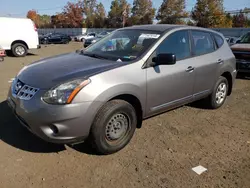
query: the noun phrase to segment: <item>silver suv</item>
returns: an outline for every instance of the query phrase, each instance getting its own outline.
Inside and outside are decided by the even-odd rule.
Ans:
[[[79,143],[87,139],[98,153],[107,154],[117,152],[127,145],[132,137],[136,128],[140,127],[143,119],[147,118],[194,101],[206,98],[210,107],[214,109],[221,107],[225,101],[226,97],[231,94],[233,85],[236,75],[236,60],[225,39],[222,35],[214,31],[201,28],[173,25],[145,25],[119,29],[86,49],[81,51],[48,58],[33,63],[23,68],[18,74],[12,85],[8,95],[8,103],[22,124],[39,137],[49,142],[65,144]]]

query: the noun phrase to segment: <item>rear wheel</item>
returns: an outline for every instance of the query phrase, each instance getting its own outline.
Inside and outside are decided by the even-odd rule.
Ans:
[[[132,138],[136,128],[137,123],[137,119],[135,110],[132,105],[125,101],[121,100],[113,100],[105,104],[98,113],[96,117],[92,126],[89,141],[92,145],[95,151],[100,154],[109,154],[114,153],[120,150],[126,146]]]
[[[212,93],[209,97],[208,99],[209,107],[213,108],[211,109],[216,109],[222,106],[224,103],[227,97],[228,91],[228,82],[226,78],[221,76],[216,83]]]
[[[17,44],[12,45],[11,51],[12,49],[12,54],[16,57],[23,57],[27,55],[28,50],[26,46],[24,44],[20,43],[15,43]]]

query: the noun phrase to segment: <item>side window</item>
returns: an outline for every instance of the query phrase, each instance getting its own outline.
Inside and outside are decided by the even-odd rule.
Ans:
[[[215,39],[215,41],[217,45],[218,49],[219,48],[224,44],[224,41],[222,37],[216,34],[213,34]],[[229,42],[232,42],[233,38],[229,40],[231,41]]]
[[[176,55],[176,59],[179,60],[190,57],[191,55],[190,46],[189,35],[188,31],[178,31],[169,35],[159,46],[156,51],[157,55],[161,53],[172,53]]]
[[[214,44],[213,40],[211,36],[208,32],[196,31],[192,31],[192,37],[194,46],[193,49],[195,55],[200,55],[213,52],[215,50],[214,45]]]

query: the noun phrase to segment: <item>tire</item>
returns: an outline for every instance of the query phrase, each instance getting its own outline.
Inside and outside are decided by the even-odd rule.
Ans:
[[[17,43],[13,45],[11,49],[12,50],[12,54],[16,57],[23,57],[27,55],[28,51],[27,47],[23,44],[21,43]]]
[[[135,110],[132,105],[125,101],[121,100],[113,100],[106,103],[99,111],[92,125],[90,133],[88,140],[92,146],[96,153],[105,155],[114,153],[124,148],[129,142],[133,136],[136,128],[137,122],[137,118]]]
[[[212,93],[208,98],[208,104],[211,109],[215,109],[219,108],[223,105],[226,100],[228,93],[228,82],[226,78],[221,76],[220,76],[217,82],[216,83]],[[222,89],[222,86],[225,86],[225,89]],[[221,90],[221,92],[219,91]],[[220,95],[219,93],[220,92]]]
[[[70,41],[66,40],[62,43],[65,44],[69,44],[69,42]]]
[[[48,44],[48,41],[46,40],[44,40],[42,44]]]

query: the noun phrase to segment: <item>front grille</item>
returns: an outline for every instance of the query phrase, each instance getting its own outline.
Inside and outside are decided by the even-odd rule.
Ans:
[[[19,80],[15,80],[14,82],[13,80],[12,88],[12,92],[13,96],[23,100],[29,100],[37,93],[39,89],[37,88],[32,87],[25,84]]]
[[[34,88],[27,85],[24,85],[20,91],[18,92],[17,97],[23,100],[29,100],[35,95],[38,90],[37,88]]]

